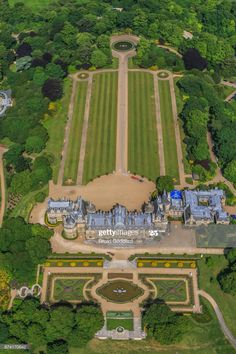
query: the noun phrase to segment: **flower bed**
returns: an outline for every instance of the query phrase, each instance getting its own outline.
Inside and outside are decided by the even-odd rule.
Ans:
[[[103,267],[103,260],[102,258],[92,259],[87,258],[82,258],[80,259],[48,259],[43,265],[46,267]]]
[[[173,259],[154,259],[142,258],[138,258],[137,261],[137,267],[142,268],[142,267],[157,268],[190,268],[195,269],[197,265],[195,260]]]

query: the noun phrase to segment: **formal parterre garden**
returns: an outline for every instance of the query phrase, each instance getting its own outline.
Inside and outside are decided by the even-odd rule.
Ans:
[[[74,303],[78,303],[86,301],[90,301],[92,299],[91,294],[91,289],[101,278],[103,274],[95,273],[60,273],[51,273],[48,277],[46,293],[46,302],[53,303],[61,301],[66,301]]]
[[[76,277],[74,278],[59,278],[54,280],[53,292],[52,296],[55,301],[59,301],[63,300],[68,301],[81,301],[86,300],[84,296],[83,291],[86,285],[89,281],[93,279],[92,277]]]
[[[195,260],[179,259],[154,259],[138,258],[137,261],[137,267],[141,268],[145,267],[154,268],[190,268],[195,269],[196,267],[196,262]]]
[[[155,299],[158,301],[164,301],[171,306],[175,308],[181,307],[182,308],[188,308],[194,306],[194,301],[193,284],[192,277],[188,275],[170,274],[150,274],[139,274],[139,278],[144,285],[148,287],[149,291],[149,299]]]

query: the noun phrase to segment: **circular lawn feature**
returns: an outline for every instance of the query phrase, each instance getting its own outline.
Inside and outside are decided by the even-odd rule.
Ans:
[[[169,74],[167,72],[163,71],[162,71],[157,74],[159,78],[164,78],[162,79],[167,78],[169,77]]]
[[[98,288],[96,293],[105,299],[110,302],[119,303],[125,303],[130,302],[144,294],[144,290],[132,282],[131,282],[124,280],[114,280],[116,281],[111,281]]]
[[[135,48],[135,46],[133,42],[129,41],[118,41],[114,43],[113,44],[112,46],[114,50],[119,51],[128,51]]]
[[[87,73],[83,73],[85,72],[78,74],[78,78],[81,80],[87,79],[89,76],[89,74]]]

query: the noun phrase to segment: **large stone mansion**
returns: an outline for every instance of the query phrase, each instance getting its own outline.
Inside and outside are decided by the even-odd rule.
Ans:
[[[48,208],[46,214],[48,222],[52,225],[63,222],[64,232],[66,237],[72,239],[78,236],[90,240],[94,240],[105,243],[112,238],[119,240],[132,240],[132,242],[141,243],[149,240],[153,240],[156,236],[163,237],[168,230],[168,217],[175,218],[183,218],[185,225],[197,225],[213,223],[222,224],[229,224],[229,216],[223,209],[225,202],[225,193],[221,190],[213,189],[206,191],[196,191],[186,190],[182,192],[178,191],[174,191],[168,194],[165,191],[162,196],[158,196],[153,200],[143,206],[142,211],[129,211],[123,206],[116,204],[111,211],[103,211],[97,210],[93,204],[85,201],[80,197],[75,201],[67,200],[59,200],[55,201],[51,198],[48,202]]]

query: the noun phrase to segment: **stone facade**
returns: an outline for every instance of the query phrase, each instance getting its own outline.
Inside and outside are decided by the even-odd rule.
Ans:
[[[76,201],[66,200],[60,200],[56,201],[49,199],[47,213],[47,219],[50,224],[55,225],[60,222],[63,222],[64,232],[66,237],[72,239],[78,236],[84,237],[85,239],[92,240],[101,239],[108,240],[112,238],[129,239],[134,240],[138,243],[141,243],[147,239],[153,239],[155,236],[162,235],[167,231],[168,223],[164,207],[159,205],[160,199],[158,198],[154,201],[149,203],[143,207],[143,211],[129,211],[124,207],[117,204],[109,212],[101,211],[97,211],[94,205],[85,201],[80,196]]]
[[[108,243],[110,239],[117,240],[130,240],[136,243],[142,243],[146,241],[155,239],[156,236],[161,237],[169,230],[169,226],[168,217],[175,218],[183,218],[184,224],[193,226],[196,225],[213,223],[222,224],[229,224],[229,216],[223,209],[225,201],[225,193],[221,190],[213,189],[208,191],[196,191],[186,190],[182,192],[178,191],[173,191],[168,194],[165,192],[154,200],[143,206],[142,211],[129,211],[123,206],[117,204],[109,211],[97,211],[93,204],[85,201],[80,197],[75,201],[67,200],[59,200],[55,201],[50,199],[48,203],[47,215],[47,219],[50,224],[55,225],[59,222],[63,223],[65,236],[70,239],[80,237],[89,240],[96,240],[102,243]]]

